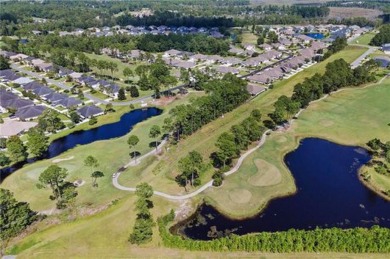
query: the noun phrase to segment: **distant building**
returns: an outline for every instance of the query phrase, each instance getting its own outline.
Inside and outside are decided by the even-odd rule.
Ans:
[[[385,54],[389,54],[390,56],[390,43],[388,43],[383,45],[382,46],[382,50]]]

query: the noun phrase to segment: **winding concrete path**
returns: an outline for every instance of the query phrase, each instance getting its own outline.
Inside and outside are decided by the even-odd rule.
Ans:
[[[205,184],[201,187],[195,191],[184,195],[172,195],[158,191],[154,191],[154,195],[156,195],[167,199],[174,200],[184,200],[189,199],[199,194],[208,188],[212,186],[213,180],[211,180]],[[262,146],[265,142],[268,134],[272,130],[266,130],[263,134],[260,140],[256,146],[242,154],[233,168],[227,172],[223,173],[226,177],[238,171],[246,157]],[[135,192],[136,188],[132,187],[126,187],[118,183],[118,179],[122,172],[116,172],[112,180],[113,185],[118,189],[125,191]],[[359,89],[362,89],[373,85],[380,84],[388,77],[390,77],[390,73],[381,78],[377,83],[369,84]],[[148,153],[140,157],[138,160],[139,161],[151,155],[156,154],[157,150],[153,150]],[[323,100],[330,96],[328,94],[317,100],[310,102],[310,104],[318,102]],[[136,165],[133,160],[124,166],[125,168]],[[166,140],[163,140],[161,144],[157,147],[159,149],[166,144]],[[295,115],[295,117],[299,117],[299,115],[306,109],[301,109]],[[332,93],[333,94],[347,89],[344,88]],[[360,56],[356,61],[366,54],[367,52]],[[290,120],[290,124],[291,126],[294,120]]]
[[[156,195],[167,199],[174,200],[184,200],[189,199],[195,196],[212,186],[213,180],[211,180],[205,184],[201,187],[195,191],[184,195],[172,195],[158,191],[154,191],[154,195]],[[267,135],[270,131],[270,130],[265,131],[260,140],[256,146],[248,150],[243,154],[241,156],[233,168],[227,172],[224,173],[225,176],[228,176],[234,173],[239,169],[246,157],[247,157],[252,153],[262,146],[265,142]],[[127,187],[123,186],[118,183],[118,179],[122,172],[117,172],[112,180],[113,185],[118,189],[125,191],[129,191],[134,192],[136,189],[133,187]],[[155,154],[155,149],[154,152],[150,152],[142,157],[146,157],[150,155]],[[159,148],[165,144],[164,140],[159,146]],[[131,164],[133,162],[129,162],[127,166]]]

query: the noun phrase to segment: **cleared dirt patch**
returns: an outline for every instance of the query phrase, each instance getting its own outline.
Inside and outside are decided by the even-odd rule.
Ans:
[[[256,159],[254,162],[257,168],[258,168],[258,172],[254,175],[248,179],[248,183],[254,186],[257,186],[262,187],[275,185],[281,182],[281,174],[277,168],[273,165],[264,160],[260,159]]]
[[[355,17],[364,17],[371,20],[375,19],[377,17],[383,13],[379,10],[373,9],[358,8],[348,7],[330,7],[330,12],[328,18],[334,18],[339,19]]]
[[[247,203],[251,200],[252,194],[251,192],[245,189],[233,189],[229,194],[229,196],[230,200],[236,203]]]

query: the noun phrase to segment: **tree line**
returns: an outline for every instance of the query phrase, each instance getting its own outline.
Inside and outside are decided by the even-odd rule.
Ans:
[[[310,78],[306,78],[303,82],[294,86],[293,96],[289,97],[282,95],[274,104],[275,109],[273,113],[269,114],[270,118],[277,124],[281,124],[292,118],[293,115],[298,112],[300,108],[304,108],[308,106],[311,101],[321,98],[324,94],[328,94],[341,88],[349,86],[357,86],[365,83],[375,81],[375,76],[371,71],[377,66],[376,62],[371,60],[352,70],[350,66],[344,59],[339,59],[327,64],[324,75],[316,74]]]
[[[194,240],[171,234],[166,226],[174,220],[174,214],[172,210],[171,213],[158,219],[158,224],[159,230],[164,246],[172,248],[178,248],[193,251],[213,251],[217,252],[228,251],[239,251],[254,252],[256,251],[278,253],[297,252],[336,252],[359,253],[386,253],[390,252],[390,229],[377,226],[369,228],[357,228],[347,229],[333,228],[325,229],[317,228],[314,230],[299,230],[291,229],[287,231],[277,232],[265,232],[240,236],[234,235],[206,241]]]
[[[373,167],[376,173],[389,177],[390,177],[390,141],[383,143],[380,139],[376,138],[375,138],[367,142],[367,145],[370,149],[371,155],[372,153],[372,158],[367,164],[368,167]],[[361,175],[365,181],[369,181],[371,177],[370,176],[367,172],[363,172]],[[390,189],[386,190],[381,190],[384,195],[390,196]]]
[[[107,37],[79,36],[60,36],[55,34],[51,34],[46,36],[33,37],[27,44],[21,44],[17,41],[6,38],[7,45],[6,49],[11,51],[20,52],[33,56],[39,56],[40,52],[47,53],[54,51],[53,46],[57,49],[75,52],[82,52],[100,54],[103,48],[108,47],[125,52],[135,49],[139,49],[148,52],[163,52],[172,49],[212,55],[212,54],[227,55],[229,48],[229,44],[228,40],[222,39],[218,39],[202,34],[180,34],[158,35],[147,34],[134,36],[130,35],[122,35],[118,34]]]
[[[204,96],[191,100],[189,104],[178,105],[170,111],[173,130],[176,134],[177,139],[179,139],[181,135],[190,135],[203,126],[219,117],[225,113],[231,111],[247,100],[250,96],[246,89],[247,82],[231,74],[227,74],[221,79],[215,79],[204,83],[202,87],[209,95]]]
[[[233,27],[234,23],[232,18],[220,17],[194,16],[191,15],[187,16],[177,12],[165,11],[161,12],[157,11],[152,15],[148,16],[138,17],[128,14],[121,15],[116,18],[116,23],[121,26],[133,25],[134,26],[158,26],[162,25],[167,26],[173,26],[178,27],[182,26],[191,27],[204,27],[208,28],[213,27]]]
[[[386,25],[384,25],[380,28],[379,33],[374,36],[370,42],[370,45],[378,46],[382,46],[383,44],[390,43],[390,24]]]

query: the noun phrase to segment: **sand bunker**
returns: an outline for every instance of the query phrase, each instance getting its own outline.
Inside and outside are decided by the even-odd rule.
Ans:
[[[256,159],[254,162],[258,170],[258,172],[254,175],[248,179],[248,183],[254,186],[263,186],[261,187],[275,185],[281,182],[281,174],[279,170],[275,166],[271,164],[266,161],[260,159]]]
[[[74,159],[74,156],[70,156],[70,157],[58,159],[53,160],[52,163],[58,163],[64,161],[66,161]]]
[[[247,203],[251,200],[252,194],[251,192],[245,189],[235,189],[229,192],[229,197],[231,200],[232,201],[236,203]]]

